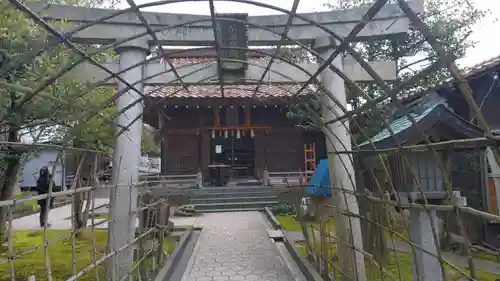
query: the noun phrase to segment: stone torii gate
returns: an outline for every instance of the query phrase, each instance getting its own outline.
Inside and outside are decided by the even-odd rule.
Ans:
[[[323,93],[323,120],[330,120],[345,113],[341,109],[347,106],[344,80],[333,71],[332,67],[341,71],[351,80],[364,83],[373,82],[372,76],[353,58],[339,55],[350,41],[368,41],[403,35],[408,32],[409,20],[397,5],[390,5],[325,12],[297,14],[273,6],[247,0],[232,0],[272,9],[285,14],[268,16],[228,15],[216,15],[212,7],[211,16],[140,12],[135,9],[158,5],[154,3],[119,11],[115,10],[56,5],[31,5],[31,9],[42,14],[45,20],[66,20],[74,25],[66,35],[72,42],[87,44],[115,44],[119,60],[104,65],[111,71],[118,74],[121,79],[117,80],[107,72],[91,64],[82,64],[72,72],[76,77],[105,85],[118,85],[118,91],[127,92],[116,99],[117,112],[123,112],[116,121],[120,127],[129,127],[116,141],[114,160],[113,181],[117,188],[111,198],[111,214],[116,220],[110,227],[111,249],[119,249],[132,240],[135,230],[135,220],[129,218],[129,212],[136,210],[137,190],[133,186],[138,182],[143,105],[140,101],[145,86],[166,85],[181,85],[188,89],[190,85],[205,84],[231,84],[291,83],[306,84],[315,83],[318,75],[323,86],[337,101]],[[351,191],[355,191],[354,168],[347,154],[334,155],[334,151],[349,150],[352,146],[346,121],[327,125],[325,130],[333,185]],[[336,227],[339,231],[342,270],[349,280],[366,281],[360,223],[359,219],[341,215]],[[320,55],[320,63],[291,65],[278,59],[268,68],[265,63],[252,64],[246,61],[245,54],[249,46],[280,46],[287,44],[312,46]],[[148,59],[152,46],[215,46],[218,52],[218,60],[208,65],[198,63],[176,68],[166,59],[168,63]],[[383,80],[396,80],[395,62],[373,61],[368,64]],[[334,192],[340,212],[347,211],[358,214],[357,198],[353,195],[342,196],[338,191]],[[131,267],[133,254],[130,250],[116,256],[117,271]],[[423,12],[423,1],[415,0],[409,4],[416,13]],[[180,2],[182,0],[160,1],[164,4]],[[349,249],[350,240],[357,250]],[[333,34],[337,35],[336,39],[331,39]]]

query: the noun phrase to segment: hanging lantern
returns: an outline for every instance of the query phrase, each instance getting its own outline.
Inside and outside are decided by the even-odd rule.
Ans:
[[[236,135],[236,138],[239,139],[240,139],[241,136],[240,131],[238,128]]]
[[[219,131],[218,133],[219,137],[222,136],[222,131]]]
[[[224,136],[227,140],[228,136],[228,131],[226,130],[224,130]]]
[[[254,129],[251,129],[250,134],[253,139],[255,136],[255,134]]]
[[[212,139],[215,139],[215,130],[212,130]]]
[[[235,134],[234,130],[231,130],[231,136],[234,137],[235,135]]]
[[[244,137],[245,137],[246,133],[247,132],[243,129],[241,132],[241,136]]]

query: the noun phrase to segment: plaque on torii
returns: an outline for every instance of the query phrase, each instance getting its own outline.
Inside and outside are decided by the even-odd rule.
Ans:
[[[216,19],[218,19],[216,29],[218,33],[219,45],[221,49],[218,55],[221,60],[221,68],[223,72],[219,75],[223,75],[227,72],[234,75],[243,75],[243,78],[248,65],[246,61],[247,57],[248,42],[247,27],[243,22],[247,22],[248,14],[216,14]],[[232,19],[236,20],[238,21],[232,21]]]

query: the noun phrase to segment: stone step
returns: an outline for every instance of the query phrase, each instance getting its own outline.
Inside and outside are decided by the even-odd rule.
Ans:
[[[191,204],[197,204],[220,203],[228,203],[251,202],[263,202],[274,201],[278,200],[276,195],[265,195],[267,196],[248,197],[250,196],[232,197],[212,197],[202,198],[204,197],[191,198],[190,201]]]
[[[262,211],[265,209],[263,208],[227,208],[223,209],[219,209],[201,210],[197,212],[202,213],[209,213],[226,212],[239,212],[258,211]]]
[[[195,199],[216,198],[230,198],[251,197],[258,197],[273,196],[277,196],[276,192],[272,191],[260,191],[258,192],[223,192],[215,193],[195,194],[191,194],[190,198]]]
[[[195,207],[196,211],[202,211],[200,212],[220,209],[262,209],[266,207],[269,207],[279,202],[275,200],[271,200],[273,201],[253,202],[249,201],[245,202],[225,203],[217,203],[199,204],[195,204]]]
[[[200,189],[190,190],[189,193],[193,195],[200,195],[218,193],[241,193],[262,192],[273,192],[275,191],[271,188],[267,187],[250,187],[247,186],[243,187],[207,187]]]
[[[246,181],[229,181],[227,185],[230,186],[262,186],[263,183],[261,181],[257,180],[250,180]]]

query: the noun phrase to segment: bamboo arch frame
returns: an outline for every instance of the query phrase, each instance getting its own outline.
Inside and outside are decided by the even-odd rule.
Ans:
[[[302,89],[298,93],[304,91],[308,84],[313,84],[320,73],[327,68],[331,70],[341,77],[361,95],[366,95],[357,85],[346,77],[341,76],[344,74],[330,64],[345,48],[373,78],[376,84],[383,89],[385,95],[379,98],[372,100],[356,111],[360,113],[388,97],[391,97],[391,105],[403,111],[404,115],[410,120],[414,128],[417,123],[397,98],[396,94],[406,87],[410,87],[412,83],[444,64],[449,68],[455,78],[459,81],[461,90],[466,98],[469,105],[473,110],[485,132],[485,138],[490,141],[494,141],[498,139],[492,135],[477,105],[471,97],[471,90],[466,87],[464,78],[456,71],[456,67],[451,60],[453,57],[446,53],[434,37],[425,27],[420,19],[413,13],[404,0],[398,0],[400,6],[405,13],[429,41],[433,48],[437,50],[440,58],[435,64],[421,72],[405,83],[391,89],[357,52],[348,45],[356,35],[387,1],[377,0],[365,16],[363,22],[359,23],[347,37],[341,38],[337,35],[324,27],[320,24],[302,17],[296,14],[296,8],[298,1],[294,0],[294,8],[290,11],[265,4],[247,0],[233,0],[233,2],[239,2],[267,8],[282,12],[289,15],[289,19],[298,18],[318,27],[337,40],[341,42],[335,52],[331,55],[329,59],[323,60],[318,70],[314,73],[305,73],[310,77],[308,82],[304,83]],[[115,78],[128,87],[122,91],[123,93],[117,93],[115,98],[119,96],[129,90],[135,91],[143,97],[136,102],[146,101],[149,98],[135,88],[135,85],[144,81],[144,79],[133,84],[128,83],[118,76],[129,69],[125,70],[119,73],[114,73],[105,68],[94,60],[88,55],[79,50],[69,39],[72,33],[76,33],[78,29],[66,34],[59,33],[46,22],[31,11],[25,6],[17,0],[8,0],[15,6],[22,11],[57,38],[51,45],[50,43],[44,48],[48,48],[63,41],[65,45],[78,52],[82,58],[76,64],[65,66],[56,76],[48,78],[44,83],[36,89],[31,91],[21,102],[19,107],[21,107],[46,87],[51,84],[59,77],[69,71],[82,61],[87,60],[99,67],[110,75],[110,79]],[[185,1],[179,0],[174,0],[170,1],[159,1],[152,3],[141,5],[131,5],[131,8],[124,10],[118,12],[109,18],[129,12],[135,12],[140,16],[139,8],[151,7],[159,5],[176,3]],[[276,59],[287,63],[292,66],[300,69],[298,65],[288,61],[279,56],[278,52],[284,39],[289,39],[285,31],[282,35],[282,39],[274,55],[267,54],[271,59],[262,77],[269,71],[274,71],[270,69],[272,62]],[[325,125],[344,120],[357,114],[344,108],[340,108],[344,112],[344,116],[338,116],[333,120],[319,120]],[[437,153],[432,144],[424,132],[419,131],[425,141],[424,146],[431,151],[437,158]],[[157,31],[153,30],[147,23],[143,24],[149,30],[136,38],[149,34],[155,41],[159,41],[153,36]],[[176,80],[187,90],[188,87],[182,82],[182,77],[175,73],[177,68],[171,66],[171,69],[166,71],[172,71],[177,78]],[[20,63],[39,54],[44,50],[37,50],[32,53],[24,57]],[[322,89],[329,98],[339,107],[339,102],[333,97],[332,93]],[[133,39],[130,38],[107,46],[109,48]],[[386,122],[382,117],[382,121],[389,130],[392,138],[394,134]],[[103,21],[107,18],[102,18],[87,25],[87,27],[99,22]],[[447,191],[451,193],[451,184],[446,182]],[[261,78],[255,90],[254,96],[258,90],[263,78]],[[495,155],[498,163],[498,148],[495,148]],[[212,10],[212,15],[211,19],[214,24],[218,19],[214,18]],[[441,162],[440,167],[444,173],[447,172]],[[308,108],[313,118],[319,118]],[[336,153],[351,153],[347,151],[336,151]],[[89,91],[99,86],[97,82]],[[305,49],[300,42],[296,41],[295,43]],[[147,61],[132,67],[130,69],[146,63]],[[370,143],[376,151],[375,145],[370,140]],[[178,26],[185,26],[191,23],[184,23]],[[203,0],[194,0],[191,2],[200,2]],[[118,113],[119,114],[125,112],[127,108]],[[86,27],[79,27],[81,31]],[[387,168],[384,164],[384,168],[387,173]],[[400,144],[397,149],[402,149]],[[214,1],[210,1],[212,7]],[[216,60],[220,61],[219,55]],[[156,57],[163,57],[163,54]],[[448,178],[445,173],[444,178]],[[129,4],[134,1],[128,1]],[[313,53],[313,50],[307,50]],[[134,121],[126,127],[129,127]]]

